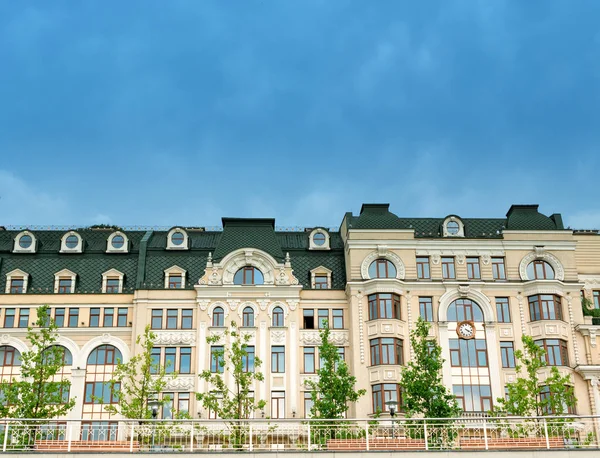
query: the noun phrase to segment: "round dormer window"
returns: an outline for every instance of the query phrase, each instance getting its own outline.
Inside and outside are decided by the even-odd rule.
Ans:
[[[178,246],[182,245],[184,241],[184,234],[181,232],[177,231],[172,234],[171,239],[172,244]]]
[[[19,238],[19,246],[24,249],[27,249],[31,247],[32,243],[32,237],[29,235],[24,235]]]
[[[112,247],[116,249],[121,249],[124,245],[125,244],[125,240],[123,236],[121,235],[116,235],[112,238],[111,243]]]
[[[324,245],[326,241],[326,237],[324,233],[320,232],[316,232],[313,237],[313,243],[318,246],[322,246]]]
[[[451,235],[455,235],[459,233],[460,227],[459,223],[455,221],[449,221],[446,225],[446,229],[447,233]]]
[[[70,235],[66,238],[65,243],[66,247],[70,249],[73,249],[77,247],[79,243],[79,238],[75,235]]]

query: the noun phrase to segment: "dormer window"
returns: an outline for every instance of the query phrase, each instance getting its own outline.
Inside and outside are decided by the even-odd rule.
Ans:
[[[61,246],[60,253],[81,253],[83,250],[83,245],[81,236],[75,231],[71,231],[63,235],[61,242]]]
[[[23,294],[27,292],[27,288],[28,280],[29,275],[25,272],[21,270],[17,269],[7,273],[7,279],[5,292],[8,294]]]
[[[330,250],[330,238],[329,234],[325,229],[321,228],[316,228],[310,233],[309,240],[309,248],[312,250]]]
[[[122,293],[123,289],[124,278],[124,274],[120,272],[115,269],[110,269],[110,270],[102,274],[102,292],[109,294],[117,294]]]
[[[174,266],[165,270],[165,289],[183,289],[185,285],[186,277],[186,271],[178,266]]]
[[[332,281],[332,271],[323,266],[320,266],[311,270],[311,285],[313,289],[331,289]]]
[[[167,249],[172,250],[188,250],[188,237],[187,232],[180,228],[174,228],[169,231],[167,238]]]
[[[31,232],[27,231],[23,231],[16,236],[14,243],[13,252],[18,253],[36,253],[36,238]]]
[[[107,248],[106,253],[128,253],[129,243],[127,236],[123,232],[118,231],[112,233],[109,237],[107,241]]]
[[[443,226],[443,237],[464,237],[464,225],[461,219],[456,216],[452,215],[447,217],[444,221]]]
[[[260,270],[252,266],[245,266],[237,271],[234,277],[233,283],[236,285],[262,285],[264,282],[264,276]]]
[[[70,294],[74,292],[76,279],[76,274],[68,269],[65,269],[55,274],[54,292],[58,294]]]

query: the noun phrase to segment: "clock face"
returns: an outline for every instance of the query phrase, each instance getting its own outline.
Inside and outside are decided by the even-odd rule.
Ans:
[[[461,338],[466,339],[470,339],[475,337],[475,328],[473,323],[469,321],[462,321],[464,322],[460,322],[457,326],[457,333]]]

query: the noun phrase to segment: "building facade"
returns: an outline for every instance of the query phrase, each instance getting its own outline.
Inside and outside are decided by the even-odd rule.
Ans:
[[[176,226],[170,230],[125,230],[101,227],[68,230],[0,229],[0,277],[5,283],[0,300],[0,374],[3,380],[19,374],[19,354],[27,350],[26,329],[36,318],[35,308],[47,303],[59,328],[59,344],[68,349],[62,374],[73,382],[69,395],[77,400],[68,417],[98,423],[112,420],[96,397],[112,402],[105,385],[117,361],[126,360],[140,350],[135,339],[149,325],[156,335],[154,358],[180,374],[169,382],[166,392],[172,400],[160,414],[169,418],[177,411],[186,411],[193,417],[209,418],[215,414],[204,410],[195,399],[195,393],[212,389],[197,375],[205,369],[217,370],[211,355],[225,344],[224,332],[233,320],[249,338],[249,371],[254,357],[262,359],[265,382],[256,384],[254,396],[268,401],[263,415],[273,418],[304,418],[312,405],[305,381],[314,379],[319,365],[319,329],[328,323],[332,339],[367,395],[350,408],[349,416],[365,418],[380,410],[386,413],[386,400],[401,400],[399,381],[403,365],[411,358],[410,333],[419,316],[432,323],[431,332],[443,349],[445,382],[466,412],[477,414],[489,411],[511,381],[515,381],[515,350],[521,348],[521,335],[528,334],[546,350],[547,363],[569,375],[578,400],[576,414],[600,414],[600,353],[596,337],[600,327],[592,309],[600,309],[600,237],[597,231],[565,230],[560,214],[544,216],[535,205],[513,205],[503,219],[472,219],[451,215],[444,218],[402,218],[390,212],[388,204],[364,204],[359,215],[346,212],[338,231],[320,227],[293,231],[277,231],[274,220],[223,218],[222,230]],[[206,343],[209,336],[222,336],[219,345]]]

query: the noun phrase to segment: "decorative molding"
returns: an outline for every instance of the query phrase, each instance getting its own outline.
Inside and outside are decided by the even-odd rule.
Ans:
[[[284,319],[287,320],[289,313],[289,309],[287,305],[280,301],[278,301],[271,303],[271,304],[268,308],[268,312],[269,321],[272,322],[272,316],[274,308],[278,306],[282,308],[284,312]]]
[[[246,266],[251,266],[260,270],[263,275],[263,280],[265,285],[271,285],[275,284],[275,276],[274,272],[278,267],[278,263],[269,255],[263,251],[251,248],[244,248],[231,253],[223,259],[220,264],[223,268],[222,281],[223,285],[233,285],[234,277],[238,270]]]
[[[241,301],[237,299],[228,299],[227,301],[231,309],[232,310],[236,310],[237,307]]]
[[[282,344],[280,343],[285,343],[286,339],[286,331],[284,330],[271,330],[270,335],[271,343]]]
[[[187,391],[194,390],[195,386],[195,377],[191,376],[183,376],[179,375],[179,376],[172,378],[166,378],[166,384],[165,391],[169,390],[178,391]],[[153,380],[157,378],[157,376],[152,376]]]
[[[495,309],[492,305],[490,299],[485,294],[480,291],[467,286],[467,290],[463,285],[459,285],[457,289],[448,289],[439,299],[439,319],[442,323],[447,321],[447,310],[451,303],[458,299],[462,299],[467,298],[472,300],[478,304],[481,308],[483,313],[485,322],[495,322],[497,318]]]
[[[256,301],[259,306],[261,311],[265,311],[270,302],[270,300],[268,299],[256,299]]]
[[[253,310],[254,317],[255,321],[259,313],[259,309],[257,305],[252,302],[248,301],[244,301],[246,302],[241,303],[237,309],[238,316],[239,316],[242,321],[243,319],[243,313],[246,308],[249,307]]]
[[[320,332],[317,330],[302,330],[300,333],[300,343],[307,346],[320,345],[321,341]],[[337,346],[347,346],[350,344],[349,335],[349,331],[343,330],[330,330],[329,342]]]
[[[456,255],[456,260],[458,265],[464,265],[466,260],[466,256],[463,254],[460,254]]]
[[[214,328],[209,328],[209,331],[210,337],[217,337],[217,343],[224,343],[225,331],[224,329]]]
[[[291,311],[295,311],[300,301],[295,299],[288,299],[286,301]]]
[[[300,381],[300,385],[305,387],[306,388],[310,388],[310,386],[306,383],[308,382],[312,382],[317,383],[319,379],[318,375],[301,375]]]
[[[458,288],[458,292],[462,297],[466,297],[469,295],[470,289],[470,285],[459,285]]]
[[[217,301],[210,305],[208,309],[207,314],[212,323],[212,318],[214,310],[216,307],[220,307],[223,309],[224,313],[224,318],[227,318],[229,314],[229,307],[223,302]]]
[[[159,345],[194,345],[196,341],[196,337],[195,333],[191,332],[163,331],[153,331],[156,336],[154,344]]]
[[[247,343],[247,344],[254,345],[256,344],[256,331],[254,330],[243,330],[239,332],[241,336],[243,341]]]
[[[14,269],[6,274],[7,279],[6,280],[6,284],[5,293],[10,294],[12,279],[23,279],[23,293],[27,293],[29,278],[29,274],[19,269]]]
[[[491,256],[488,254],[484,254],[481,258],[482,264],[487,266],[488,265],[491,263]]]
[[[387,247],[378,244],[376,252],[374,251],[365,257],[361,265],[361,274],[363,279],[371,279],[368,271],[371,263],[380,258],[386,259],[393,263],[396,269],[396,279],[405,279],[405,267],[400,257],[391,251],[387,250]]]
[[[166,250],[189,250],[189,238],[187,232],[183,229],[179,227],[173,227],[167,235],[167,243]],[[179,245],[174,244],[172,241],[172,237],[177,231],[183,235],[183,242]]]
[[[169,279],[171,274],[180,275],[181,277],[181,289],[185,288],[186,280],[186,270],[176,265],[174,265],[164,270],[164,288],[169,290]]]
[[[547,251],[542,247],[534,247],[534,250],[522,258],[519,267],[520,278],[525,281],[536,280],[534,279],[530,279],[527,274],[527,268],[529,264],[535,260],[543,260],[549,263],[554,270],[556,280],[564,281],[564,269],[559,259],[555,256]]]
[[[579,325],[575,328],[584,336],[589,336],[590,342],[591,347],[596,348],[597,342],[596,338],[600,330],[600,326],[588,325]]]
[[[432,264],[437,265],[439,265],[441,261],[441,255],[439,254],[432,254],[431,257]]]
[[[198,299],[197,302],[201,311],[206,311],[211,301],[210,299]]]

